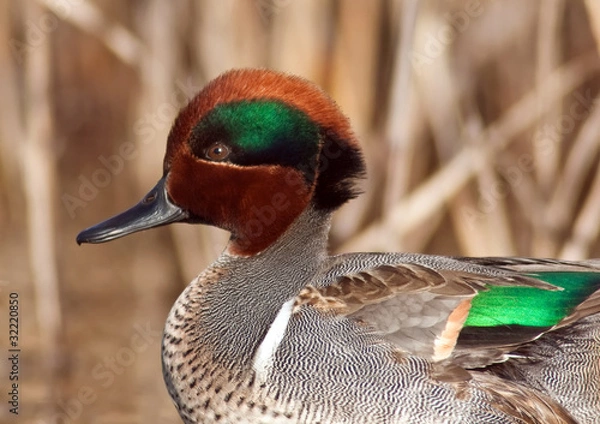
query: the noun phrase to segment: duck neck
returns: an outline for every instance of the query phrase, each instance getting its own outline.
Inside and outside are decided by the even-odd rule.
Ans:
[[[330,214],[315,210],[311,207],[303,211],[284,233],[270,246],[258,254],[248,257],[232,255],[228,248],[223,254],[208,270],[217,271],[222,276],[216,281],[212,281],[202,288],[202,299],[198,300],[203,309],[198,324],[203,334],[203,346],[211,351],[215,356],[215,360],[220,360],[234,364],[245,364],[249,366],[258,347],[264,338],[284,303],[294,298],[299,292],[314,276],[327,253],[327,242],[330,223]]]

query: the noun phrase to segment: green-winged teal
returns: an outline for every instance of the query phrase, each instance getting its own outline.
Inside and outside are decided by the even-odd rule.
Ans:
[[[353,253],[336,256],[327,255],[327,240],[332,212],[357,194],[354,181],[365,173],[360,147],[345,116],[325,93],[305,79],[267,70],[233,70],[212,81],[178,114],[168,138],[162,178],[137,206],[78,234],[78,243],[102,243],[137,231],[175,222],[201,223],[229,230],[232,236],[221,256],[186,288],[168,315],[163,341],[163,373],[170,394],[185,423],[475,423],[600,423],[600,263],[592,261],[574,262],[517,258],[463,258],[401,253]]]

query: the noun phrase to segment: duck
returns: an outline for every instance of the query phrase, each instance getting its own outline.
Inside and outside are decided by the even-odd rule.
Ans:
[[[162,343],[162,368],[167,389],[184,423],[577,423],[600,423],[600,262],[506,257],[451,257],[412,253],[384,252],[328,253],[328,237],[332,215],[338,208],[361,193],[357,185],[366,173],[361,147],[349,121],[332,98],[314,83],[297,76],[266,69],[237,69],[226,72],[207,84],[178,114],[168,136],[161,179],[135,206],[79,233],[77,243],[104,243],[139,231],[174,223],[204,224],[227,230],[231,235],[221,255],[185,288],[167,316]]]

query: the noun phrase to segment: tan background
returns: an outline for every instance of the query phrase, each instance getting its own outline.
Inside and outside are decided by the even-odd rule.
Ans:
[[[78,231],[136,203],[159,178],[166,134],[178,108],[207,81],[230,67],[263,66],[301,74],[326,88],[351,118],[365,148],[369,169],[364,195],[337,214],[331,244],[334,250],[406,250],[458,255],[525,255],[582,258],[600,255],[598,239],[600,210],[600,110],[595,103],[600,84],[600,10],[597,1],[546,0],[540,1],[246,0],[166,1],[0,0],[0,322],[1,358],[6,357],[8,293],[17,292],[20,298],[20,423],[128,423],[179,422],[162,382],[159,352],[160,332],[171,304],[187,282],[220,253],[227,235],[218,230],[182,225],[141,233],[105,245],[77,247],[74,240]],[[5,402],[9,362],[0,358],[0,422],[15,422]]]

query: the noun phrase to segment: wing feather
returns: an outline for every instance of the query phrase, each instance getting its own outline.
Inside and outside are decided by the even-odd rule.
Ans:
[[[458,338],[469,312],[471,301],[477,294],[493,286],[514,287],[527,287],[551,291],[562,289],[536,278],[536,273],[551,272],[600,272],[600,261],[576,262],[521,258],[453,258],[429,255],[377,253],[356,253],[331,257],[322,271],[309,286],[305,287],[296,299],[295,307],[307,304],[324,312],[347,316],[371,327],[400,349],[435,360],[449,362],[467,367],[480,367],[506,359],[509,352],[521,344],[531,341],[543,333],[511,329],[510,339],[482,331],[465,346],[457,346]],[[566,325],[584,316],[600,311],[600,293],[595,293],[559,324]]]

